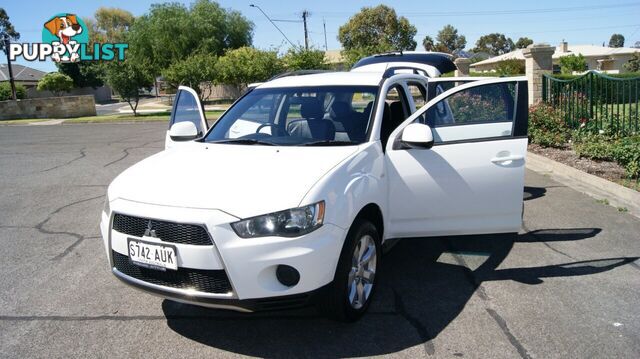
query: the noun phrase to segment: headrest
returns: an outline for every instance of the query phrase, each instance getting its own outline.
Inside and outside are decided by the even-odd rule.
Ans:
[[[332,113],[333,117],[345,117],[350,115],[352,111],[351,106],[346,102],[339,101],[335,101],[332,106]]]
[[[372,110],[374,101],[370,101],[366,106],[363,112],[364,115],[368,118]]]
[[[394,101],[389,104],[391,115],[395,117],[393,118],[396,120],[404,119],[405,115],[403,107],[401,102],[399,101]]]
[[[320,119],[324,117],[324,113],[322,103],[317,99],[313,98],[309,98],[301,103],[301,116],[306,119]]]

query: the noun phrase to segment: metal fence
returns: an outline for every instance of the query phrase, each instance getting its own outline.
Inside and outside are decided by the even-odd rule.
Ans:
[[[640,99],[640,77],[632,77],[628,78],[608,76],[594,71],[590,71],[581,76],[571,79],[559,79],[547,74],[543,75],[543,101],[562,111],[568,124],[574,128],[587,123],[595,128],[621,134],[640,133],[639,115]]]

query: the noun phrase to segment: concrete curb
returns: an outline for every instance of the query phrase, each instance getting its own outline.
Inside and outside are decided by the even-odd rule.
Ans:
[[[552,178],[565,185],[599,200],[606,199],[613,207],[622,207],[627,208],[628,213],[640,218],[640,192],[625,187],[558,162],[531,152],[527,153],[526,167],[536,172],[550,175]]]

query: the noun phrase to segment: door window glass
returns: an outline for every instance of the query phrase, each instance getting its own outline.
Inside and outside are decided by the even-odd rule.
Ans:
[[[413,99],[416,109],[420,109],[422,107],[426,104],[426,91],[422,84],[416,83],[410,83],[407,85],[410,93],[410,95]]]
[[[516,94],[515,96],[516,82],[509,82],[484,85],[473,87],[457,92],[438,102],[426,112],[426,123],[434,129],[434,135],[436,143],[441,142],[466,140],[471,139],[494,137],[506,137],[512,135]]]
[[[172,124],[187,121],[192,122],[196,127],[199,133],[202,134],[203,132],[200,108],[196,99],[192,94],[184,90],[180,90],[177,97],[177,103],[175,104]]]

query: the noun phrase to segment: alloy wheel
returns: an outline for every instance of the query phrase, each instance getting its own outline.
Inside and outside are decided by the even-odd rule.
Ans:
[[[348,279],[348,299],[351,306],[355,309],[360,309],[365,305],[371,293],[374,284],[377,261],[376,245],[371,235],[364,235],[359,240],[354,249],[352,257],[352,264]]]

